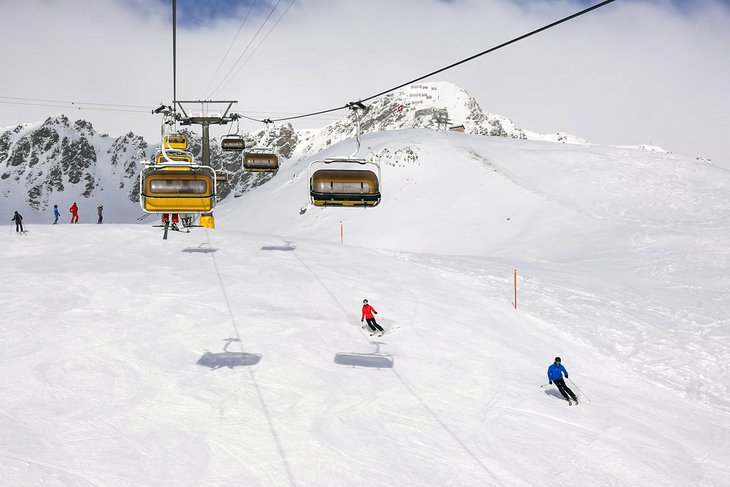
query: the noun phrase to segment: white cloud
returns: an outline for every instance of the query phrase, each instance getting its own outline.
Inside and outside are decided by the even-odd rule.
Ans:
[[[730,45],[730,10],[718,1],[701,1],[680,10],[665,1],[620,1],[432,78],[454,82],[471,92],[485,110],[512,118],[518,125],[533,131],[574,133],[595,143],[624,144],[652,143],[681,154],[709,156],[717,162],[730,161],[728,143],[730,100],[726,92],[730,76],[726,53]],[[586,4],[572,1],[526,2],[464,0],[447,3],[430,0],[370,0],[366,3],[329,0],[298,0],[244,67],[214,95],[219,99],[237,99],[239,111],[263,111],[254,116],[277,118],[280,112],[301,113],[340,106],[389,88],[496,45],[584,8]],[[0,45],[3,49],[4,76],[0,80],[0,96],[83,101],[155,106],[172,98],[171,29],[168,10],[152,8],[148,2],[90,1],[0,1]],[[178,24],[178,99],[205,98],[249,42],[268,12],[260,11],[245,26],[216,80],[211,78],[241,23],[241,16],[190,30]],[[115,135],[131,130],[151,138],[159,134],[158,119],[150,114],[82,110],[67,115],[92,121],[99,130]],[[0,104],[0,126],[39,120],[65,109]],[[300,127],[322,126],[327,120],[314,119],[297,122]],[[284,1],[271,19],[277,18],[289,2]]]

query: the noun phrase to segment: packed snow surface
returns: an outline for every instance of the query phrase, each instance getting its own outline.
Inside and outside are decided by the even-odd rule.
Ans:
[[[151,217],[138,224],[30,224],[28,234],[16,236],[13,225],[0,236],[2,246],[0,396],[0,485],[89,486],[490,486],[561,485],[604,486],[723,486],[730,480],[729,311],[730,171],[674,155],[628,148],[567,144],[409,130],[364,136],[361,152],[381,162],[383,202],[373,209],[308,207],[307,160],[285,163],[271,182],[216,207],[217,229],[162,235]],[[547,382],[546,369],[560,355],[580,404],[571,408]],[[361,330],[360,307],[366,297],[377,310],[380,324],[395,331],[378,339]],[[325,150],[321,157],[351,153],[353,140]]]

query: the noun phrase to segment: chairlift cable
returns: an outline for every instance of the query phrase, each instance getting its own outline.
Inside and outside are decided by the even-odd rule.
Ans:
[[[173,78],[173,99],[172,108],[173,114],[177,111],[176,84],[176,0],[173,0],[172,3],[172,45],[173,49],[172,50]]]
[[[238,63],[252,44],[276,9],[282,0],[278,0],[276,4],[272,8],[268,15],[252,38],[251,39],[246,47],[239,56],[226,74],[221,81],[211,93],[208,98],[212,99],[223,84],[227,80],[231,73],[235,68]]]
[[[149,105],[135,105],[123,104],[101,103],[92,102],[72,101],[32,98],[16,97],[0,96],[0,103],[11,103],[2,101],[5,100],[10,100],[39,102],[56,103],[75,105],[96,105],[110,107],[141,108],[149,109]]]
[[[505,47],[539,33],[552,28],[614,2],[616,0],[604,0],[604,1],[573,14],[505,42],[447,66],[424,75],[379,93],[360,99],[360,102],[365,102],[384,95],[399,89],[450,69]],[[273,122],[278,122],[305,118],[341,110],[349,107],[349,103],[345,105],[338,107],[304,114],[295,116],[272,119]]]
[[[551,28],[615,1],[616,0],[606,0],[600,3],[552,23],[522,35],[513,39],[452,64],[397,86],[361,100],[364,102],[381,96],[401,88],[460,65],[477,58],[522,40],[526,38]]]
[[[228,81],[225,86],[233,80],[240,71],[251,59],[257,51],[266,40],[282,19],[293,5],[296,0],[292,0],[292,1],[280,17],[279,17],[271,28],[250,54],[238,68],[232,77]]]
[[[48,99],[29,98],[0,96],[0,103],[2,103],[2,100],[9,100],[28,101],[39,102],[60,103],[74,105],[95,105],[113,107],[144,108],[147,109],[150,107],[147,105],[135,105],[123,104],[101,103],[93,102],[71,101]]]
[[[292,120],[312,117],[323,114],[330,113],[348,108],[348,105],[338,107],[305,114],[288,117],[282,118],[272,119],[268,119],[272,122],[276,122]],[[265,121],[262,119],[255,119],[248,117],[251,121],[252,120],[263,123]]]
[[[238,117],[253,121],[258,122],[264,122],[264,120],[258,119],[237,113]]]
[[[94,107],[78,105],[74,104],[74,106],[45,103],[31,103],[15,102],[0,100],[0,105],[18,105],[32,107],[47,107],[80,110],[110,111],[115,112],[125,112],[149,114],[150,110],[149,108],[144,110],[128,109],[116,108]]]
[[[246,15],[241,23],[237,32],[230,44],[226,52],[220,62],[215,72],[212,76],[206,87],[203,91],[206,92],[218,74],[225,60],[228,56],[244,25],[251,13],[256,2],[252,2]]]

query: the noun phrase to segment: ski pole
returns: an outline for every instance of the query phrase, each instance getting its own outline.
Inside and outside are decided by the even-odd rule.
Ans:
[[[543,384],[539,386],[542,388],[543,388],[552,384]]]
[[[582,394],[590,403],[591,401],[580,389],[571,379],[567,378],[571,383],[572,385],[576,387],[576,389]]]

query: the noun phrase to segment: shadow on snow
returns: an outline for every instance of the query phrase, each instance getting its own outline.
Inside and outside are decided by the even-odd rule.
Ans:
[[[203,245],[208,245],[206,244],[202,244],[196,248],[190,247],[182,249],[182,252],[191,253],[213,253],[217,251],[219,249],[216,249],[208,247],[203,247]]]
[[[393,368],[393,361],[392,357],[385,355],[379,353],[380,344],[375,343],[376,349],[374,353],[367,353],[345,352],[336,354],[334,360],[336,364],[355,367],[382,368]]]
[[[231,342],[238,342],[237,338],[223,339],[226,343],[223,348],[223,352],[214,353],[207,350],[196,363],[210,368],[213,370],[223,367],[233,368],[239,366],[250,366],[255,365],[260,361],[262,356],[258,354],[243,352],[230,352],[227,349]]]
[[[261,250],[274,251],[292,251],[296,249],[296,245],[295,247],[292,243],[293,242],[287,241],[285,245],[266,245],[261,247]]]

